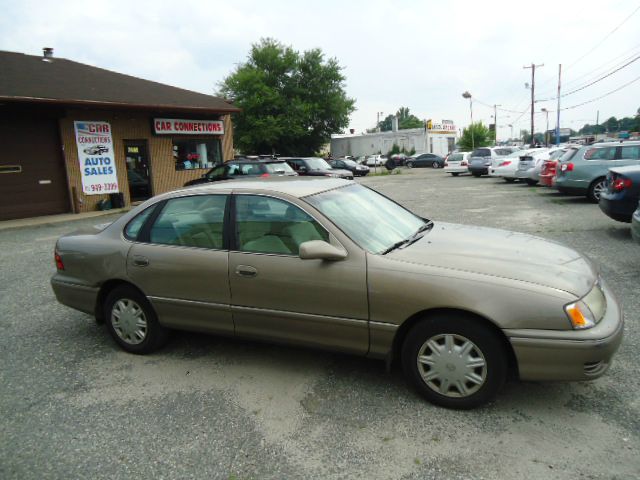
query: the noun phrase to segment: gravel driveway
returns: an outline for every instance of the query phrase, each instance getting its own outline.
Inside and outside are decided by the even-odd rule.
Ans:
[[[414,169],[395,176],[369,177],[359,180],[433,220],[491,226],[530,233],[567,244],[595,259],[624,306],[626,336],[611,369],[603,378],[587,383],[508,383],[495,402],[476,411],[450,411],[430,405],[407,387],[398,368],[386,374],[383,362],[347,356],[181,332],[163,351],[143,357],[123,353],[90,317],[57,304],[48,284],[53,271],[53,247],[57,236],[81,226],[109,221],[109,217],[59,224],[0,231],[0,382],[0,475],[1,479],[138,478],[218,478],[222,479],[311,478],[412,478],[637,479],[640,472],[640,379],[639,371],[640,247],[631,241],[628,225],[612,221],[584,199],[560,196],[551,189],[506,183],[492,178],[450,177],[441,170]]]

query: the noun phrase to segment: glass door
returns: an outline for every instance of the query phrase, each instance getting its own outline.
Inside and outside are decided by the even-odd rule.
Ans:
[[[124,142],[128,181],[131,201],[140,201],[148,199],[152,196],[152,192],[150,178],[150,170],[147,144],[146,140],[125,140]]]

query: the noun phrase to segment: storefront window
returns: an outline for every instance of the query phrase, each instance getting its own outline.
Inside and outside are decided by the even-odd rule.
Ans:
[[[221,144],[220,139],[194,140],[173,139],[173,153],[176,170],[203,169],[210,168],[223,162]]]

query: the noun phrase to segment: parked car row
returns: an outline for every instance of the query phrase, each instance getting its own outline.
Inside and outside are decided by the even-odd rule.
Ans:
[[[525,149],[521,150],[516,147],[485,147],[477,149],[472,152],[461,152],[449,155],[445,163],[445,171],[455,176],[466,171],[477,177],[487,173],[492,177],[502,178],[507,182],[522,181],[531,186],[538,185],[555,188],[561,193],[585,197],[593,203],[598,203],[601,210],[614,220],[632,223],[632,234],[635,241],[640,243],[640,141],[617,141],[596,143],[591,145],[565,145],[557,147]]]

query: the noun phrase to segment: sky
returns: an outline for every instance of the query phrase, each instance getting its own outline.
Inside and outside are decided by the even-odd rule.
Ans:
[[[424,0],[316,1],[162,1],[0,0],[0,49],[40,56],[43,47],[54,47],[56,56],[204,93],[215,94],[221,81],[246,59],[252,44],[269,36],[299,51],[320,48],[327,57],[335,57],[344,70],[346,93],[357,101],[348,126],[358,133],[375,126],[379,114],[383,117],[404,106],[421,119],[453,120],[460,129],[470,122],[470,102],[461,96],[466,90],[472,94],[474,120],[493,124],[494,103],[498,105],[499,140],[529,128],[531,91],[524,86],[531,83],[531,69],[524,69],[524,65],[545,64],[536,69],[535,90],[537,102],[535,106],[536,131],[543,131],[547,121],[541,107],[550,110],[549,127],[555,128],[558,64],[562,64],[564,93],[581,88],[640,55],[640,0],[537,0],[533,2],[492,0],[481,1]],[[562,109],[598,98],[638,78],[639,80],[595,102],[561,111],[561,127],[577,129],[600,118],[634,116],[640,105],[640,59],[601,81],[562,98]]]

